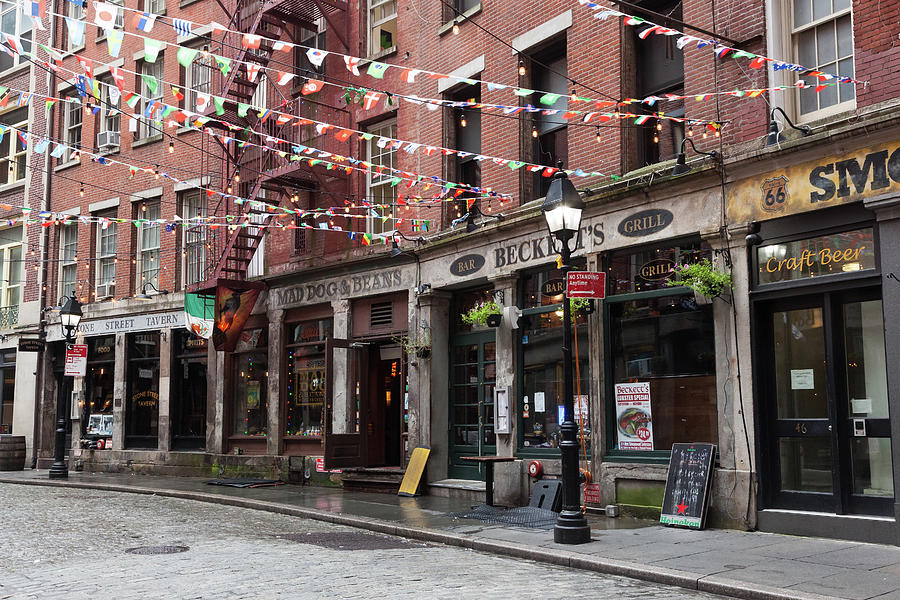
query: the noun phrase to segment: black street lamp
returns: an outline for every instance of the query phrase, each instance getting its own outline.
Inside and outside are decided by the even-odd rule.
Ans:
[[[49,471],[49,479],[67,479],[68,471],[65,462],[65,407],[63,394],[57,394],[57,426],[55,438],[54,462]],[[81,303],[77,299],[74,293],[68,297],[60,310],[60,319],[67,346],[75,341],[76,332],[82,317]]]
[[[554,529],[554,542],[564,544],[579,544],[590,542],[590,528],[580,507],[580,481],[578,467],[577,427],[574,418],[571,315],[569,299],[563,298],[563,387],[564,419],[560,428],[561,438],[559,444],[562,462],[563,505]],[[558,240],[563,263],[562,269],[564,276],[570,269],[570,257],[577,244],[584,203],[574,186],[561,168],[551,182],[541,209],[546,220],[551,237]]]

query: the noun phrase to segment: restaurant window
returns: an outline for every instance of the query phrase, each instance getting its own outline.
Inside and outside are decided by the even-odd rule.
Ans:
[[[114,335],[87,338],[88,360],[85,381],[85,398],[81,416],[82,434],[94,435],[106,437],[112,435],[112,429],[114,389],[115,341]]]
[[[268,420],[267,416],[268,354],[266,328],[251,328],[243,332],[233,355],[233,399],[232,436],[254,436],[263,437],[267,436]]]
[[[147,332],[128,335],[127,401],[125,420],[126,446],[132,448],[157,448],[159,409],[160,332]]]
[[[853,37],[851,0],[793,0],[791,33],[797,62],[807,68],[839,76],[854,77],[854,42]],[[836,110],[853,108],[855,99],[855,85],[851,83],[832,85],[829,80],[821,90],[817,88],[822,82],[814,74],[799,77],[807,86],[799,90],[799,109],[801,117],[822,116]]]
[[[519,408],[521,420],[519,444],[521,448],[534,449],[558,448],[560,437],[560,426],[563,421],[563,329],[564,273],[556,268],[549,268],[523,276],[521,284],[522,319],[519,330],[520,365],[522,364]],[[590,384],[588,318],[581,310],[574,314],[573,331],[574,418],[579,430],[579,439],[584,439],[584,451],[589,452],[591,435],[590,416]],[[573,262],[576,269],[584,269],[584,260]]]
[[[757,275],[757,284],[769,284],[876,269],[874,234],[870,227],[856,230],[761,246],[756,249]]]
[[[316,437],[321,435],[323,427],[322,422],[326,385],[326,367],[325,342],[332,336],[332,323],[330,319],[322,319],[288,324],[285,352],[285,362],[287,370],[285,412],[285,436]]]
[[[709,248],[699,241],[688,241],[662,247],[611,254],[608,264],[610,294],[604,303],[609,334],[607,368],[609,373],[607,446],[611,454],[627,452],[651,456],[670,451],[673,443],[688,442],[716,443],[718,431],[715,362],[715,342],[712,304],[698,304],[691,289],[680,287],[667,287],[666,283],[676,266],[694,262],[711,256]]]
[[[173,448],[187,450],[205,448],[206,442],[207,372],[208,341],[184,329],[175,331],[173,348],[174,354],[171,377],[171,417]]]

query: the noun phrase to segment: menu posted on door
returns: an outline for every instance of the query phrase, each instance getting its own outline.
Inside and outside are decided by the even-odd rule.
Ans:
[[[650,385],[649,381],[639,383],[631,383],[615,384],[615,390],[618,448],[622,450],[650,451],[654,450],[652,427]]]

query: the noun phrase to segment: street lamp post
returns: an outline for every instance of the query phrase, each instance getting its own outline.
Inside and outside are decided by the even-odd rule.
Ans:
[[[55,438],[54,462],[49,471],[49,479],[67,479],[68,471],[65,462],[65,407],[63,394],[57,393],[57,426]],[[60,310],[60,319],[67,346],[75,341],[76,331],[82,317],[81,303],[77,299],[74,294],[66,299],[65,303]]]
[[[563,297],[563,392],[564,414],[559,445],[562,462],[562,477],[563,505],[554,529],[554,542],[564,544],[579,544],[590,542],[590,528],[580,508],[580,485],[578,467],[577,427],[574,418],[571,313],[569,298]],[[577,244],[584,203],[574,186],[561,168],[551,183],[541,209],[546,220],[551,237],[559,241],[563,275],[567,274],[570,269],[571,254]]]

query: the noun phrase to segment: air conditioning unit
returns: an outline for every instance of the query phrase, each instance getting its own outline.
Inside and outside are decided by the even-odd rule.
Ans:
[[[99,150],[109,150],[118,148],[120,144],[120,133],[117,131],[104,131],[97,134],[97,146]]]
[[[107,283],[107,284],[96,285],[96,293],[95,295],[97,300],[105,298],[113,297],[115,294],[115,283]]]

